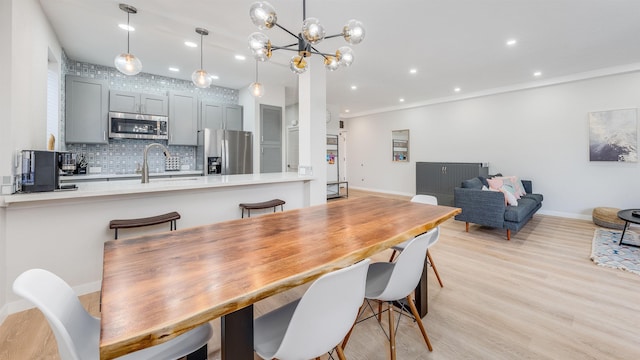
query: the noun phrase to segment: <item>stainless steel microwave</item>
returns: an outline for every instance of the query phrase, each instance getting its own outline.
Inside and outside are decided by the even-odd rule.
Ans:
[[[109,138],[116,138],[152,139],[168,139],[168,117],[164,116],[147,115],[130,113],[109,112]]]

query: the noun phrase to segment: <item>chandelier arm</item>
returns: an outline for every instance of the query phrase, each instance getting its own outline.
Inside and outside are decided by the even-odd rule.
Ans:
[[[342,35],[344,34],[340,33],[338,34],[337,34],[326,36],[323,38],[326,39],[340,37],[344,36]]]
[[[288,33],[292,36],[296,38],[298,38],[298,35],[296,35],[287,29],[280,25],[281,24],[276,23],[275,25],[279,28]]]
[[[284,50],[298,52],[300,51],[296,48],[297,49],[293,49],[286,47],[282,47],[272,46],[272,51],[279,50],[281,49]]]

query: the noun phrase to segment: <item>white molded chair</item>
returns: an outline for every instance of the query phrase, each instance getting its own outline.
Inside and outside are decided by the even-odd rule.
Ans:
[[[82,305],[73,290],[66,282],[56,275],[43,269],[32,269],[26,271],[17,277],[13,284],[14,292],[33,303],[42,312],[49,323],[55,336],[61,360],[88,360],[99,359],[100,320],[90,315]],[[126,355],[117,359],[130,360],[138,359],[169,360],[178,359],[202,349],[212,336],[212,328],[208,322],[167,342]]]
[[[420,203],[432,205],[438,205],[437,199],[435,196],[419,194],[414,196],[410,201]],[[438,271],[429,251],[427,251],[427,255],[429,263],[433,269],[440,286],[443,287],[443,283],[439,275]],[[405,248],[409,241],[406,241],[402,243],[393,247],[392,246],[393,251],[389,261],[392,262],[397,252],[401,252]],[[432,241],[430,246],[435,244],[439,238],[439,231],[438,234]]]
[[[365,280],[370,261],[366,259],[351,266],[323,275],[312,284],[301,298],[259,317],[254,320],[254,348],[257,354],[264,359],[297,360],[316,358],[330,351],[335,347],[340,359],[345,359],[340,343],[355,321],[364,298],[365,290]]]
[[[429,351],[433,350],[427,334],[413,300],[413,293],[421,277],[427,251],[433,237],[437,236],[438,230],[435,228],[410,240],[395,262],[378,262],[370,265],[367,276],[365,298],[369,300],[383,301],[388,303],[390,353],[391,359],[395,360],[395,337],[393,313],[393,302],[405,299],[419,327]],[[342,344],[345,348],[352,329],[345,338]]]

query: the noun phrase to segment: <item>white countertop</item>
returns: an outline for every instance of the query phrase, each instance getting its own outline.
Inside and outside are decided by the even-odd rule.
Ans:
[[[81,182],[77,183],[77,190],[69,190],[8,195],[0,197],[0,206],[8,206],[12,204],[42,201],[51,201],[58,200],[120,195],[199,189],[222,187],[242,186],[275,183],[302,181],[309,181],[315,179],[311,176],[300,176],[296,173],[290,172],[278,173],[253,174],[239,175],[218,175],[186,177],[151,179],[149,183],[143,184],[138,180],[100,181]]]

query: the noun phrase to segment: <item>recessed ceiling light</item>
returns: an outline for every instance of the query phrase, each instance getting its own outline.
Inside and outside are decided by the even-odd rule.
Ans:
[[[403,102],[406,100],[404,98],[400,98],[399,101],[399,102]]]
[[[356,85],[352,85],[351,88],[352,90],[356,90],[357,88],[357,86]]]
[[[349,113],[351,111],[349,109],[345,109],[344,111],[345,113]]]
[[[119,24],[118,27],[124,30],[132,32],[133,31],[135,31],[135,28],[129,25],[125,24]]]
[[[199,46],[195,43],[190,41],[185,41],[184,44],[188,47],[190,47],[195,48]]]
[[[533,73],[533,76],[536,77],[540,77],[542,74],[542,72],[538,71],[537,71]]]
[[[412,74],[416,74],[417,73],[417,69],[413,68],[408,71]]]
[[[460,92],[461,90],[461,88],[457,87],[455,89],[454,87],[454,92]]]
[[[210,75],[210,77],[214,80],[218,80],[219,78],[219,76],[217,75]]]
[[[240,54],[236,55],[235,54],[235,59],[238,60],[242,61],[246,60],[246,57],[243,55],[238,55]]]
[[[515,39],[510,39],[506,41],[506,45],[509,46],[515,46],[517,44],[517,40]]]
[[[169,67],[169,69],[168,67],[169,71],[175,72],[179,72],[180,71],[179,68],[173,67]]]

